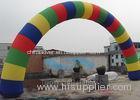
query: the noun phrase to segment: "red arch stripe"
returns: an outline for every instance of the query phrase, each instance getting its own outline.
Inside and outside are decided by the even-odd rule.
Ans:
[[[88,19],[95,21],[99,18],[100,14],[100,7],[96,5],[93,5],[93,11],[92,16]]]
[[[63,7],[65,6],[61,4],[57,4],[51,7],[55,12],[57,15],[59,23],[65,21],[67,18],[67,12],[65,7]]]
[[[26,53],[27,55],[27,52],[31,50],[32,51],[34,49],[35,45],[30,39],[25,36],[21,34],[18,34],[12,45],[12,47],[17,49],[21,51],[22,52]]]
[[[120,24],[118,20],[116,19],[114,19],[113,23],[108,27],[107,28],[108,31],[112,33],[113,32],[114,32],[119,28]]]
[[[122,49],[122,53],[125,58],[130,57],[136,54],[136,50],[134,45],[133,44],[130,48],[123,50]]]

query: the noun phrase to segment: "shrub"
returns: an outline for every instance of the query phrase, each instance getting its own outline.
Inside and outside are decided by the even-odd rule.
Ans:
[[[96,68],[98,75],[104,75],[106,71],[106,67],[105,66],[101,66]]]
[[[74,72],[79,73],[80,72],[80,68],[78,68],[74,67],[73,70]]]

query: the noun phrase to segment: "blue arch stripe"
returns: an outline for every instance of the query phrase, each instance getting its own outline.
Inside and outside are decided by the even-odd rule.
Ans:
[[[21,34],[27,37],[31,40],[36,44],[38,43],[42,36],[41,32],[33,25],[29,23],[27,23],[19,33],[20,34]]]
[[[133,44],[130,38],[125,42],[120,44],[119,45],[122,51],[123,50],[130,48]]]
[[[73,2],[64,2],[66,3],[62,3],[66,9],[67,11],[67,19],[71,19],[75,17],[76,13],[76,8]]]
[[[0,82],[0,93],[5,97],[16,97],[23,93],[23,81],[14,81],[1,79]]]
[[[104,27],[109,27],[113,22],[115,18],[112,14],[108,13],[108,15],[104,23],[103,24]]]
[[[140,70],[136,71],[130,72],[128,72],[128,77],[132,80],[140,80]]]

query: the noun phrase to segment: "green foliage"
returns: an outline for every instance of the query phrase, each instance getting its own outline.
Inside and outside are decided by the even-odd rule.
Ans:
[[[96,68],[98,75],[104,75],[106,71],[106,67],[103,65],[101,66]]]

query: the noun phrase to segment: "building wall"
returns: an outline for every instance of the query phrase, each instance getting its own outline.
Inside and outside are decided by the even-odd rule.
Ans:
[[[1,54],[0,52],[0,57],[4,57],[8,54],[7,53],[9,50],[11,46],[11,43],[0,43],[0,48]]]
[[[114,43],[110,43],[110,45],[109,46],[105,46],[104,48],[104,52],[107,53],[113,51],[120,51],[120,49],[117,43],[115,41]]]
[[[111,60],[111,65],[114,66],[123,66],[122,62],[123,64],[124,62],[124,61],[121,54],[117,53],[113,55],[110,56],[112,56],[110,60]]]
[[[5,59],[5,57],[6,57],[9,50],[11,46],[11,44],[9,43],[0,43],[0,59]]]
[[[53,73],[55,73],[56,74],[59,69],[63,69],[65,72],[65,74],[71,74],[69,73],[73,72],[73,68],[75,64],[75,61],[78,60],[79,60],[84,69],[87,73],[93,73],[95,70],[95,68],[103,65],[107,66],[107,57],[104,55],[92,55],[88,56],[90,55],[85,56],[87,55],[82,56],[79,55],[75,56],[64,56],[52,57],[44,58],[44,59],[43,63],[44,61],[45,70],[50,69],[52,69]]]
[[[26,72],[28,73],[32,73],[43,72],[43,56],[41,55],[31,55],[29,59],[29,61]]]
[[[0,43],[0,72],[1,72],[3,65],[3,63],[6,57],[9,50],[11,46],[11,44],[9,43]]]

